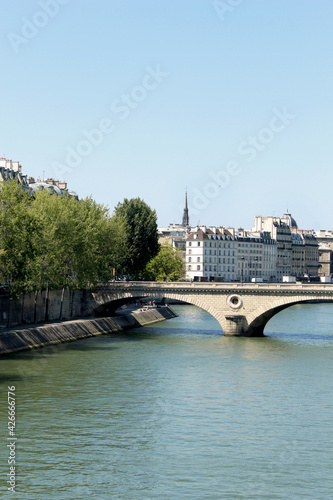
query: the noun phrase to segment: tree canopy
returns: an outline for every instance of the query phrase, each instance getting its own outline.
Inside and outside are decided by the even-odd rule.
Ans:
[[[46,289],[92,289],[98,282],[112,280],[115,268],[117,276],[125,276],[129,279],[178,280],[182,277],[183,264],[181,256],[171,247],[159,247],[157,231],[157,214],[141,198],[126,199],[115,207],[114,214],[110,215],[108,208],[96,202],[90,197],[79,200],[69,196],[60,196],[41,190],[32,194],[23,191],[21,186],[15,180],[2,183],[0,190],[0,283],[9,287],[12,296],[17,297],[24,293]]]
[[[90,288],[100,282],[112,278],[112,270],[117,257],[124,245],[124,226],[120,217],[110,216],[109,211],[106,207],[97,203],[91,197],[80,200],[67,196],[50,195],[47,191],[38,191],[33,196],[21,190],[20,185],[15,182],[5,182],[0,190],[0,272],[1,282],[8,285],[12,294],[17,296],[23,293],[48,287],[55,289],[66,287],[73,289]]]
[[[157,218],[156,211],[150,208],[144,201],[139,198],[133,199],[124,199],[123,203],[118,204],[115,209],[115,217],[124,224],[125,232],[125,241],[123,251],[119,256],[116,265],[119,270],[130,279],[137,279],[142,277],[147,264],[151,259],[157,255],[159,248],[157,229]]]
[[[178,281],[183,278],[185,273],[184,262],[180,250],[174,248],[170,245],[161,246],[159,253],[146,265],[146,279],[153,281]]]

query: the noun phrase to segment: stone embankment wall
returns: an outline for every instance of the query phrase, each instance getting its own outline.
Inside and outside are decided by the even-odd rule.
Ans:
[[[147,311],[133,313],[125,316],[108,317],[92,319],[77,319],[69,321],[56,323],[46,324],[39,326],[27,327],[23,327],[7,330],[0,333],[0,355],[59,343],[72,341],[108,333],[123,331],[129,329],[143,326],[178,316],[170,307],[162,307],[158,308],[153,308]]]
[[[67,290],[46,291],[24,295],[17,301],[10,300],[9,295],[3,292],[0,296],[0,327],[7,328],[20,325],[41,323],[47,321],[54,321],[67,320],[75,317],[84,316],[84,308],[85,292],[81,291],[74,292]]]

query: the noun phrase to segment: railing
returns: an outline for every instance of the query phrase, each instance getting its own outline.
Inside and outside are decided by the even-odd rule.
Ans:
[[[185,281],[181,282],[158,282],[136,281],[118,281],[114,282],[104,283],[97,288],[120,289],[128,289],[133,288],[140,289],[144,288],[149,289],[170,289],[181,290],[188,289],[193,291],[194,289],[201,290],[214,290],[212,289],[228,290],[232,289],[237,290],[241,289],[245,291],[250,290],[266,291],[283,290],[296,291],[305,290],[310,293],[313,291],[325,291],[333,293],[333,283],[304,283],[300,282],[294,283],[251,283],[229,282],[189,282]]]

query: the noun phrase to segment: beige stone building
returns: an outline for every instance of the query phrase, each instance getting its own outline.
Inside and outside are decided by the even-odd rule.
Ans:
[[[258,236],[242,229],[236,230],[232,228],[200,226],[194,229],[188,234],[186,241],[186,278],[196,281],[250,281],[254,279],[261,279],[267,281],[276,280],[276,243],[271,237],[269,233],[263,233]]]
[[[0,184],[5,181],[16,179],[20,183],[24,189],[29,190],[27,175],[22,173],[22,167],[19,162],[10,160],[4,158],[0,158]]]
[[[313,233],[313,230],[305,230],[299,229],[295,220],[288,211],[281,217],[271,217],[256,216],[253,231],[257,232],[265,230],[269,232],[277,244],[277,280],[281,281],[283,276],[288,276],[303,277],[304,275],[311,276],[318,276],[319,256],[318,243]]]
[[[60,195],[66,194],[74,197],[78,200],[78,196],[75,192],[68,190],[66,181],[61,181],[50,178],[43,180],[30,177],[22,173],[22,167],[19,162],[10,160],[4,158],[0,158],[0,187],[2,182],[15,179],[22,185],[23,189],[31,193],[39,189],[44,189],[49,191],[50,193]]]
[[[236,261],[237,255],[237,246],[234,235],[228,230],[222,227],[218,228],[201,226],[193,229],[188,235],[186,241],[186,278],[195,281],[232,281],[237,279],[237,265]]]
[[[315,231],[314,235],[319,245],[319,265],[318,274],[321,276],[333,276],[333,230],[321,230],[319,231]]]

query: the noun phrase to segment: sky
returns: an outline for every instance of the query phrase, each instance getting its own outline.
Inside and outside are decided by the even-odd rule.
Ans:
[[[112,209],[126,198],[139,197],[157,211],[159,227],[181,222],[186,189],[188,194],[190,224],[252,228],[255,215],[280,216],[288,209],[302,229],[332,229],[333,68],[332,63],[333,31],[333,2],[329,0],[63,0],[0,0],[0,57],[2,72],[0,83],[0,155],[21,163],[23,172],[36,178],[50,177],[67,181],[68,187],[82,198],[89,196]]]

